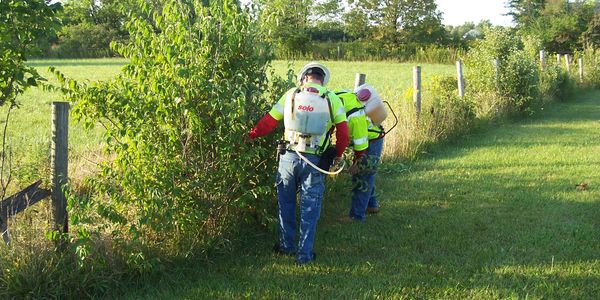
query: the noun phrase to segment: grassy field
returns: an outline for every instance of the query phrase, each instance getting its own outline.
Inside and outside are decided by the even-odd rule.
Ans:
[[[44,91],[40,88],[31,88],[18,98],[20,107],[11,112],[8,129],[8,142],[12,147],[16,181],[11,190],[18,189],[38,179],[49,180],[49,160],[51,133],[51,102],[56,101],[61,101],[61,93]],[[71,77],[82,80],[103,80],[108,79],[117,74],[124,60],[100,59],[98,60],[68,60],[34,61],[29,64],[36,67],[39,72],[52,83],[57,83],[56,79],[48,71],[48,66],[55,66],[62,72]],[[98,128],[91,131],[83,129],[78,123],[71,119],[69,131],[70,173],[72,178],[82,177],[92,171],[90,163],[94,161],[100,149],[102,131]],[[5,124],[7,108],[0,108],[0,118]]]
[[[378,181],[382,213],[369,217],[366,223],[342,224],[335,220],[348,210],[349,196],[346,178],[341,177],[334,183],[330,182],[316,241],[317,263],[297,268],[292,258],[272,254],[269,250],[277,234],[252,231],[235,252],[214,257],[209,264],[194,264],[165,276],[160,282],[125,295],[125,299],[211,299],[215,298],[340,299],[366,298],[381,299],[494,299],[501,298],[524,299],[597,299],[600,292],[600,135],[598,131],[600,116],[600,92],[581,95],[571,103],[559,104],[539,116],[515,124],[483,130],[466,138],[457,145],[444,145],[426,157],[408,165],[391,161],[383,165]],[[576,190],[576,184],[588,183],[587,190]]]

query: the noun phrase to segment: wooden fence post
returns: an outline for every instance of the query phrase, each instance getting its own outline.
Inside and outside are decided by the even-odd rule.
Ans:
[[[570,56],[569,54],[565,54],[565,65],[567,70],[567,74],[568,73],[570,74],[571,67],[571,63]]]
[[[419,119],[421,111],[421,68],[420,66],[417,66],[413,67],[413,100],[415,105],[417,121]]]
[[[356,73],[355,79],[355,83],[354,87],[355,91],[359,86],[364,84],[366,79],[366,74]]]
[[[583,58],[579,58],[578,60],[579,76],[581,82],[585,81],[584,80],[584,73]]]
[[[456,62],[457,75],[458,83],[458,91],[459,97],[463,98],[464,96],[464,82],[463,69],[461,60],[459,60],[457,61]]]
[[[561,54],[559,53],[556,54],[557,58],[557,65],[561,66],[560,65],[561,61]]]
[[[539,57],[540,55],[540,69],[543,71],[545,68],[546,63],[545,50],[540,50]]]
[[[53,229],[63,233],[68,232],[68,222],[66,198],[63,188],[68,179],[68,126],[69,102],[53,102],[52,110],[53,114],[51,154],[51,166],[52,188],[51,192],[53,219]]]

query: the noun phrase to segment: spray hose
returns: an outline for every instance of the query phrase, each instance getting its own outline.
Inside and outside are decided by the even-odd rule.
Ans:
[[[320,168],[316,165],[311,162],[305,157],[297,150],[295,150],[296,154],[303,160],[308,164],[320,172],[324,174],[331,175],[336,175],[338,174],[344,169],[345,165],[345,161],[344,160],[342,166],[339,170],[332,172],[327,171]]]

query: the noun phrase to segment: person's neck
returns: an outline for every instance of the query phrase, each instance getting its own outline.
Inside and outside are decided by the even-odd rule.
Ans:
[[[305,80],[304,84],[306,84],[310,83],[319,85],[323,86],[323,83],[317,80],[312,80],[308,79],[310,80]]]

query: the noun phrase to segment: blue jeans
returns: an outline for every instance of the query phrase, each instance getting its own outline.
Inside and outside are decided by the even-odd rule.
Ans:
[[[349,216],[350,217],[356,220],[364,221],[366,218],[366,210],[368,207],[373,208],[379,207],[375,194],[375,177],[378,164],[379,164],[383,148],[383,138],[380,139],[369,141],[369,146],[365,155],[359,163],[360,164],[359,168],[360,172],[352,177],[353,186],[352,193],[352,201]]]
[[[286,253],[296,253],[297,262],[301,264],[309,262],[314,258],[313,247],[318,219],[319,219],[325,185],[324,186],[325,175],[319,172],[301,159],[295,152],[289,151],[280,156],[279,166],[276,181],[278,197],[279,215],[279,250]],[[296,195],[299,190],[300,194],[300,220],[299,225],[300,229],[298,242],[296,242]],[[302,154],[314,164],[318,164],[321,156],[310,154]]]

